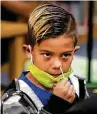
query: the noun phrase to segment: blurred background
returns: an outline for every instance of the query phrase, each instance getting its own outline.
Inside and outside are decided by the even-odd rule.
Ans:
[[[27,34],[27,23],[29,15],[35,7],[39,5],[40,4],[49,2],[57,5],[62,7],[73,14],[76,19],[77,23],[77,29],[79,37],[79,40],[80,50],[75,53],[75,58],[72,64],[72,66],[75,70],[76,74],[84,78],[86,78],[87,82],[87,87],[90,94],[95,93],[97,93],[97,1],[57,1],[53,0],[55,1],[1,1],[1,82],[0,80],[1,86],[1,93],[3,92],[8,85],[12,79],[19,77],[22,71],[26,70],[26,66],[29,62],[26,57],[24,51],[23,53],[22,45],[26,42]]]

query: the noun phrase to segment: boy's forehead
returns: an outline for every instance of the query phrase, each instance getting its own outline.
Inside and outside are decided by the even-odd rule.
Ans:
[[[57,45],[66,45],[70,44],[70,45],[74,44],[74,40],[75,42],[74,37],[70,37],[66,35],[61,35],[59,36],[54,38],[54,37],[45,38],[40,41],[40,43],[36,43],[36,45],[41,45],[39,46],[44,45],[46,46],[49,45],[49,44],[53,46],[54,44],[54,46]]]
[[[54,49],[57,53],[57,49],[58,50],[62,51],[60,50],[64,51],[64,50],[68,51],[69,50],[70,51],[74,49],[74,43],[73,39],[68,37],[66,38],[65,39],[62,35],[61,37],[53,38],[46,39],[42,41],[41,42],[41,43],[35,45],[35,48],[38,48],[40,50],[46,50],[50,51],[48,50],[54,51]]]

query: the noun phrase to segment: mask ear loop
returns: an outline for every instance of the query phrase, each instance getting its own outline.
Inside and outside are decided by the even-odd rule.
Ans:
[[[60,66],[60,69],[64,80],[64,74],[62,68]]]
[[[29,45],[30,55],[30,59],[32,65],[33,63],[33,58],[31,52],[31,46]]]

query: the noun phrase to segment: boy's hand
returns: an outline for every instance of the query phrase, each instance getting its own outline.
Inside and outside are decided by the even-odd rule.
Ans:
[[[53,93],[58,96],[67,101],[70,103],[72,103],[74,101],[75,97],[75,90],[73,86],[74,85],[71,85],[69,81],[66,79],[65,80],[61,80],[63,81],[57,83],[53,88]]]

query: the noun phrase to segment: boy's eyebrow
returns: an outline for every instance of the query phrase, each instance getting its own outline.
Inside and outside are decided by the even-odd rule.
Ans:
[[[46,52],[51,53],[53,52],[46,50],[42,49],[38,51],[42,52]]]
[[[42,49],[38,51],[43,52],[53,53],[53,52],[46,50],[43,49],[42,51]],[[62,52],[62,54],[66,53],[70,53],[74,51],[72,50],[67,50],[69,51]]]
[[[68,51],[62,52],[61,55],[67,54],[71,54],[73,51],[74,50],[70,50]]]
[[[69,53],[73,52],[73,50],[70,50],[66,51],[61,53]]]

